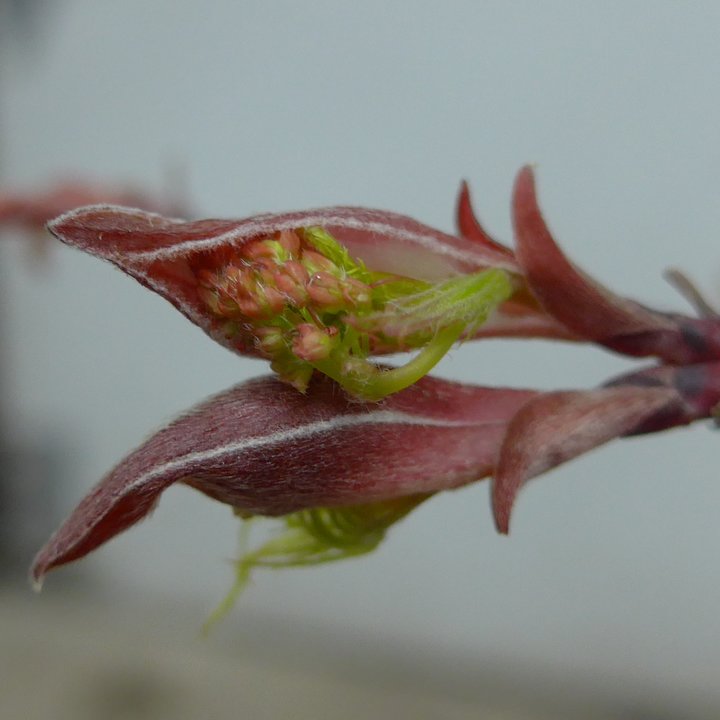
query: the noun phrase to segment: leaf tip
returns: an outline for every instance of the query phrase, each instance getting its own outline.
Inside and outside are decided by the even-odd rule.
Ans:
[[[44,574],[37,577],[32,572],[29,579],[31,587],[34,592],[38,594],[42,591],[44,583]]]
[[[48,556],[48,545],[45,545],[38,553],[34,559],[28,574],[28,579],[32,589],[36,594],[42,591],[47,572],[54,567],[53,558]]]
[[[513,208],[516,213],[522,209],[530,209],[538,211],[537,203],[535,173],[533,165],[527,164],[522,167],[518,172],[515,181],[513,191]]]
[[[491,489],[491,505],[494,522],[497,532],[503,535],[508,535],[510,528],[510,521],[512,510],[519,488],[518,483],[514,483],[508,482],[507,475],[496,473],[492,480]]]

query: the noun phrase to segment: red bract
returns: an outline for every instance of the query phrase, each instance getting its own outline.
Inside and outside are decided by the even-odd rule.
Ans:
[[[598,390],[553,392],[541,394],[527,402],[512,419],[505,435],[494,474],[492,500],[497,528],[504,533],[508,533],[510,516],[518,491],[530,479],[616,437],[649,433],[689,424],[697,420],[711,417],[720,402],[720,363],[708,363],[679,367],[659,366],[620,376]]]
[[[508,421],[527,400],[537,395],[533,391],[474,387],[428,378],[378,404],[362,404],[348,398],[335,384],[320,375],[311,383],[305,396],[272,377],[247,382],[210,400],[167,427],[120,463],[82,502],[36,558],[31,574],[38,583],[49,569],[81,557],[148,514],[165,488],[178,481],[189,485],[216,499],[250,514],[281,515],[307,508],[355,505],[454,488],[490,474]]]
[[[461,185],[456,204],[456,222],[459,235],[482,245],[494,251],[514,260],[514,253],[510,248],[495,240],[485,230],[474,213],[468,184],[464,180]]]
[[[164,218],[150,213],[113,206],[92,206],[67,213],[49,224],[49,230],[62,241],[111,262],[149,288],[160,294],[218,342],[237,352],[253,355],[263,354],[256,345],[236,336],[229,339],[226,320],[218,317],[199,292],[203,273],[221,270],[242,257],[247,246],[288,232],[301,235],[305,228],[319,227],[331,235],[370,270],[428,281],[435,281],[488,268],[502,269],[518,276],[517,263],[506,249],[477,239],[450,236],[397,213],[360,208],[336,207],[290,213],[266,214],[239,220],[208,220],[185,222]],[[502,307],[477,334],[566,337],[571,334],[540,309],[535,301],[520,295]],[[286,285],[278,288],[278,301],[291,294],[290,281],[283,277]]]
[[[501,305],[483,326],[475,334],[475,338],[490,337],[542,338],[564,340],[578,340],[574,333],[547,313],[541,311],[541,306],[524,283],[519,286],[513,297]],[[468,185],[463,181],[459,191],[456,206],[456,223],[459,235],[478,244],[517,262],[513,250],[492,238],[484,229],[474,212]]]
[[[500,532],[508,533],[510,514],[519,490],[528,480],[614,438],[630,433],[639,426],[678,401],[678,395],[669,389],[659,388],[620,387],[591,391],[570,391],[546,393],[528,403],[513,417],[503,441],[493,482],[492,501],[496,524]]]
[[[656,368],[617,378],[611,386],[589,391],[538,392],[530,390],[497,389],[458,384],[427,377],[378,404],[362,404],[349,398],[330,380],[321,376],[313,380],[304,396],[271,376],[248,382],[207,401],[160,432],[119,464],[82,502],[36,558],[31,574],[37,583],[51,569],[81,557],[146,516],[167,487],[180,481],[245,514],[277,516],[314,508],[346,507],[423,495],[458,487],[493,474],[493,507],[499,531],[508,532],[510,513],[518,491],[527,480],[617,437],[665,429],[708,417],[720,399],[720,363],[684,368]]]
[[[689,318],[681,315],[656,312],[612,292],[575,267],[564,254],[553,238],[538,207],[533,174],[530,167],[524,167],[517,177],[513,198],[513,218],[517,244],[516,257],[528,286],[548,313],[581,339],[599,343],[617,352],[633,356],[655,356],[668,363],[681,365],[720,359],[720,321],[716,318]]]
[[[448,235],[397,213],[353,207],[334,207],[300,212],[259,215],[242,220],[207,220],[188,222],[168,219],[144,211],[106,205],[91,206],[70,211],[47,226],[60,240],[111,262],[164,297],[220,343],[239,353],[265,356],[262,339],[230,333],[222,299],[208,297],[219,288],[203,286],[209,276],[248,262],[244,247],[287,234],[302,236],[303,230],[316,226],[335,237],[348,253],[374,271],[431,281],[492,268],[504,270],[513,275],[515,291],[473,333],[473,337],[538,337],[596,342],[617,352],[633,356],[655,356],[668,363],[681,365],[720,359],[720,320],[716,317],[693,318],[675,314],[657,312],[610,291],[574,266],[555,242],[538,208],[533,171],[525,166],[518,175],[513,196],[512,211],[517,246],[516,253],[490,237],[474,215],[467,185],[461,185],[456,212],[459,237]],[[232,300],[255,314],[274,310],[303,290],[309,271],[294,264],[277,277],[254,277],[263,287],[259,306],[256,292],[249,290],[250,302],[243,304],[243,298]],[[92,197],[86,190],[69,188],[27,204],[6,199],[4,217],[38,221],[46,217],[50,209]],[[310,273],[314,291],[347,302],[349,289],[341,286],[319,265]],[[220,292],[242,291],[247,280],[241,271],[228,278],[223,276]],[[371,349],[376,354],[397,351],[398,347],[378,339]]]

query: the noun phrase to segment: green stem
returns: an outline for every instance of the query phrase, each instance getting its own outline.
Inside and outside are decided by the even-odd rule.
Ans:
[[[388,395],[407,388],[429,373],[444,356],[463,333],[466,324],[459,322],[440,330],[430,342],[415,356],[408,362],[400,367],[389,369],[380,368],[365,359],[353,359],[351,369],[342,366],[348,364],[333,358],[312,364],[315,368],[333,379],[358,398],[369,401],[378,401]]]

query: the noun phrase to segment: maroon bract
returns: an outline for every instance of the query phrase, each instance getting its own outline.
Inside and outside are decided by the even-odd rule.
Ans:
[[[83,556],[147,515],[168,486],[182,482],[246,515],[279,516],[314,508],[348,507],[420,496],[454,488],[493,475],[492,504],[499,531],[508,532],[510,513],[518,492],[526,481],[615,438],[680,426],[711,415],[720,398],[720,367],[720,363],[679,368],[653,368],[617,378],[606,387],[587,391],[542,392],[466,385],[428,378],[380,403],[362,404],[347,397],[332,381],[319,375],[302,395],[272,376],[250,381],[210,399],[163,430],[126,458],[88,495],[38,555],[31,572],[38,583],[49,570]]]
[[[519,490],[528,480],[545,472],[617,437],[630,433],[640,425],[678,402],[677,393],[665,388],[619,387],[590,391],[570,391],[546,393],[529,402],[513,417],[503,441],[493,479],[492,502],[496,524],[499,531],[506,534],[509,530],[510,514]]]
[[[644,434],[682,426],[713,416],[720,402],[720,362],[679,367],[663,366],[645,369],[617,377],[596,390],[551,392],[538,395],[523,406],[510,422],[500,450],[493,480],[492,501],[496,524],[500,532],[508,533],[510,514],[519,490],[530,479],[616,437]]]
[[[321,376],[312,381],[305,396],[271,376],[251,381],[212,398],[166,428],[121,462],[82,502],[36,557],[31,574],[38,583],[48,570],[81,557],[148,514],[165,488],[180,481],[247,514],[282,515],[307,508],[349,506],[455,488],[491,474],[507,423],[524,403],[536,395],[535,391],[475,387],[428,378],[378,404],[362,404],[347,397],[333,382]]]
[[[277,240],[283,232],[302,236],[307,228],[320,227],[346,248],[350,256],[361,262],[371,271],[428,281],[435,281],[491,268],[505,270],[519,278],[517,263],[506,249],[474,238],[453,237],[399,214],[362,208],[334,207],[291,213],[265,214],[241,220],[206,220],[190,222],[177,221],[137,210],[111,206],[92,206],[67,213],[49,224],[50,231],[62,241],[111,262],[149,288],[159,293],[221,344],[243,354],[263,355],[256,342],[239,336],[228,337],[226,319],[218,316],[199,289],[208,272],[223,272],[228,266],[249,265],[246,249],[249,245]],[[478,328],[478,335],[567,337],[571,334],[539,308],[534,300],[519,295],[506,306],[501,306],[485,328]],[[273,278],[266,278],[261,287],[277,288],[278,298],[292,298],[292,292],[303,279],[283,272],[282,286]],[[314,288],[324,280],[313,276],[325,270],[319,267],[312,272]],[[397,351],[378,344],[378,353]],[[293,269],[301,273],[308,271],[296,264]],[[239,276],[234,287],[243,287]]]
[[[462,181],[456,204],[456,222],[459,235],[482,245],[493,251],[514,259],[514,254],[512,249],[495,240],[484,228],[479,221],[473,209],[468,182]]]
[[[478,329],[475,338],[541,338],[572,341],[580,339],[573,331],[542,310],[541,305],[524,282],[517,289],[514,295],[500,306],[484,325]],[[456,225],[460,236],[483,246],[512,260],[517,264],[513,250],[492,238],[483,227],[474,212],[468,184],[462,181],[456,204]]]
[[[685,364],[720,360],[720,320],[716,318],[689,318],[682,315],[656,312],[612,292],[575,267],[558,246],[546,225],[537,202],[533,172],[530,167],[524,167],[518,175],[513,196],[513,218],[517,245],[516,257],[528,286],[548,313],[581,339],[599,343],[617,352],[633,356],[655,356],[669,364]]]

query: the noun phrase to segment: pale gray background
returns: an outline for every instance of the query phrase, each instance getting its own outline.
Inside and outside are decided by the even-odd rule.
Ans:
[[[162,192],[166,168],[183,167],[193,205],[205,215],[232,215],[342,203],[394,209],[449,230],[458,181],[469,178],[481,217],[499,238],[510,240],[509,201],[513,175],[524,162],[537,163],[542,206],[560,241],[577,262],[615,289],[661,307],[684,309],[684,303],[660,277],[664,267],[680,264],[719,300],[720,8],[716,2],[233,2],[65,0],[54,4],[32,38],[7,37],[0,58],[2,177],[5,184],[32,190],[69,173],[109,182],[134,181]],[[279,613],[329,630],[343,626],[399,644],[408,638],[462,657],[498,656],[607,680],[713,696],[720,671],[718,436],[702,426],[614,444],[537,480],[520,498],[510,539],[494,534],[485,484],[437,498],[396,528],[383,548],[369,558],[314,570],[259,576],[235,612]],[[44,268],[28,263],[20,241],[0,246],[6,329],[2,341],[12,376],[13,439],[66,443],[72,480],[59,500],[63,514],[115,462],[162,423],[214,391],[265,371],[263,364],[237,358],[215,345],[164,302],[105,264],[55,245]],[[85,569],[119,597],[198,597],[208,610],[227,588],[237,528],[229,510],[185,488],[169,490],[153,518],[85,560]],[[591,386],[633,364],[595,349],[490,341],[456,349],[437,371],[442,376],[481,383],[553,388]]]

